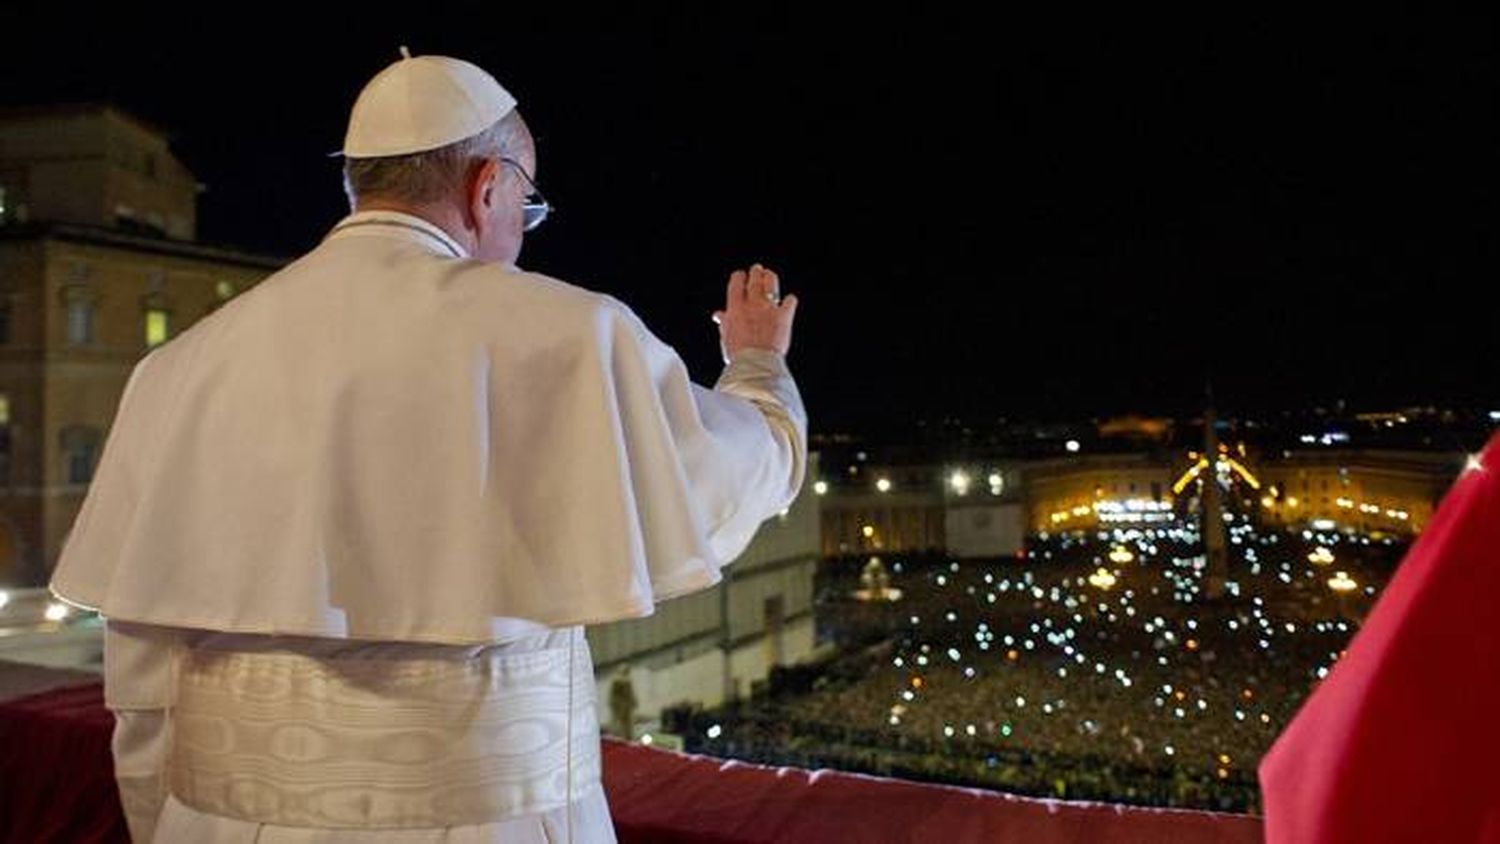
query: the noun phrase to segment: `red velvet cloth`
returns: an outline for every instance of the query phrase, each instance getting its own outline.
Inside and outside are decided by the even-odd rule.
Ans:
[[[1246,816],[1031,799],[975,789],[939,786],[839,772],[778,768],[658,751],[636,745],[605,742],[605,780],[620,844],[676,844],[680,842],[733,842],[740,844],[817,842],[941,842],[1000,841],[1039,844],[1069,842],[1106,844],[1184,842],[1260,842],[1260,820]]]
[[[971,841],[1091,842],[1259,842],[1260,822],[1253,817],[1028,799],[979,790],[928,785],[836,772],[769,767],[673,753],[607,740],[604,744],[604,782],[621,844],[671,844],[675,842],[775,842],[781,844],[844,842],[940,842],[944,844]],[[113,718],[104,708],[98,683],[0,703],[0,842],[22,844],[49,842],[124,842],[128,837],[115,790],[109,744]]]
[[[103,706],[102,685],[96,683],[61,689],[0,703],[0,842],[7,844],[47,844],[51,842],[127,842],[128,834],[116,791],[110,747],[113,717]]]
[[[1259,769],[1269,842],[1500,842],[1500,607],[1500,437],[1494,438],[1481,457],[1482,468],[1460,476],[1378,600],[1344,656],[1313,693],[1264,758]]]

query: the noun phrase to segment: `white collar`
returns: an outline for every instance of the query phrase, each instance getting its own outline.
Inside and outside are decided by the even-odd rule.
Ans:
[[[470,258],[468,251],[443,229],[430,221],[416,215],[390,210],[368,210],[352,213],[337,223],[327,237],[332,238],[343,232],[368,227],[378,227],[395,231],[405,231],[419,235],[422,241],[439,247],[453,258]]]

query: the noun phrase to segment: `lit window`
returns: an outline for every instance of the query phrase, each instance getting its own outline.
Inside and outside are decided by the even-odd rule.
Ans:
[[[153,308],[146,311],[145,333],[147,347],[153,347],[159,345],[168,339],[168,314],[166,310]]]

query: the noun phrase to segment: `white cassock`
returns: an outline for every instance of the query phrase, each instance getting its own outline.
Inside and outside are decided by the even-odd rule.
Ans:
[[[106,701],[117,717],[114,748],[121,797],[136,840],[215,842],[613,841],[601,780],[594,677],[582,625],[650,614],[656,602],[714,585],[764,521],[790,504],[806,476],[806,415],[780,353],[738,351],[712,390],[692,383],[680,358],[618,300],[543,276],[467,259],[447,234],[419,217],[366,211],[346,218],[312,251],[143,358],[130,376],[99,464],[50,584],[57,596],[106,616]]]

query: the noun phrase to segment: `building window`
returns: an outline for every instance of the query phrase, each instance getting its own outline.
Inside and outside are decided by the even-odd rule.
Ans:
[[[0,300],[0,344],[9,344],[11,340],[12,308],[11,302],[8,299]]]
[[[8,396],[0,394],[0,485],[9,485],[11,481],[12,443],[10,423],[10,410]]]
[[[11,483],[12,445],[11,428],[7,426],[0,426],[0,485],[9,486]]]
[[[763,609],[765,643],[767,648],[767,662],[771,665],[780,665],[785,662],[784,641],[785,602],[782,594],[778,594],[764,598]]]
[[[7,196],[5,187],[0,184],[0,225],[8,222],[10,215],[9,206],[7,202]]]
[[[163,343],[168,339],[169,331],[169,311],[159,308],[151,308],[146,311],[145,318],[145,340],[148,347],[154,347]]]
[[[68,453],[68,467],[67,482],[71,484],[85,484],[90,482],[92,476],[93,458],[93,449],[80,449]]]
[[[69,298],[67,305],[67,321],[68,343],[76,345],[86,344],[94,342],[95,334],[94,304],[90,300],[79,297]]]
[[[65,462],[64,467],[65,482],[69,484],[88,484],[91,480],[101,438],[98,429],[89,426],[73,425],[63,429],[60,435],[61,444]]]

